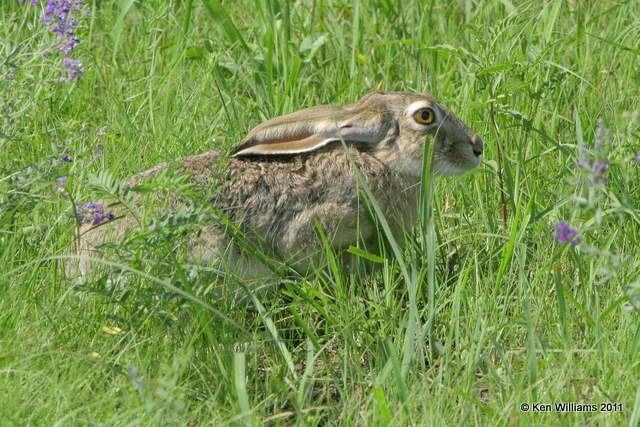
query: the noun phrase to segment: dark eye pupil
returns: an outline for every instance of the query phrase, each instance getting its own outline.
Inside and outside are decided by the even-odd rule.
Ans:
[[[429,111],[425,110],[426,111],[422,111],[421,116],[422,120],[425,121],[429,121],[431,115]]]

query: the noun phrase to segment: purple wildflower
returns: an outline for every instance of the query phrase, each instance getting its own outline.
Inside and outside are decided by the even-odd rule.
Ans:
[[[635,159],[636,161],[640,162],[640,151],[636,154]]]
[[[554,238],[559,244],[569,243],[574,246],[578,244],[582,241],[582,237],[578,235],[578,233],[576,229],[572,227],[567,223],[563,221],[560,221],[555,224],[555,231]]]
[[[59,185],[65,185],[67,181],[67,177],[65,176],[64,176],[57,178],[56,181]]]
[[[79,223],[82,224],[87,224],[98,225],[106,221],[112,221],[115,217],[114,213],[109,213],[105,215],[104,207],[99,203],[90,202],[86,202],[79,207],[77,211]]]
[[[73,17],[73,13],[80,10],[84,0],[48,0],[42,17],[44,24],[50,27],[50,31],[57,35],[57,48],[64,54],[64,66],[66,71],[66,75],[63,79],[68,81],[76,79],[83,74],[82,64],[79,60],[75,60],[69,57],[78,44],[79,40],[76,35],[76,30],[78,26],[77,20]]]
[[[64,156],[63,156],[61,160],[65,162],[68,162],[69,163],[73,161],[71,156],[66,155]]]

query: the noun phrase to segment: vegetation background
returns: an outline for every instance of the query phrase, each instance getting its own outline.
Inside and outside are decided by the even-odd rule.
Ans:
[[[63,56],[55,47],[59,37],[42,21],[47,1],[2,0],[0,7],[0,404],[1,425],[193,425],[197,424],[402,425],[637,425],[640,419],[640,279],[640,160],[639,153],[640,7],[639,1],[513,0],[407,1],[237,0],[85,1],[77,16],[75,59],[81,61],[85,74],[64,82]],[[436,179],[432,222],[416,231],[415,244],[404,253],[363,254],[382,264],[375,274],[343,274],[335,263],[307,278],[282,278],[275,291],[243,303],[218,291],[230,285],[192,276],[179,251],[172,251],[176,218],[164,218],[125,253],[121,264],[138,271],[115,285],[106,274],[80,284],[64,278],[59,258],[73,242],[76,226],[70,199],[80,203],[117,193],[119,180],[157,163],[212,149],[228,150],[261,120],[319,103],[348,103],[375,89],[431,92],[483,137],[487,145],[481,168],[463,177]],[[520,404],[574,402],[598,404],[596,413],[523,412]],[[553,234],[559,220],[574,228],[582,240],[575,245]],[[594,160],[608,161],[605,172],[592,169]],[[600,403],[619,404],[610,411],[600,411]]]

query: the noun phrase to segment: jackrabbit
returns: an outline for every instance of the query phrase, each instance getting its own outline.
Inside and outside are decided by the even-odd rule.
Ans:
[[[416,212],[425,141],[434,142],[433,170],[435,174],[459,175],[479,165],[483,141],[430,95],[399,92],[375,92],[365,96],[353,104],[342,106],[324,105],[305,109],[266,121],[253,129],[231,155],[218,178],[214,178],[221,156],[214,151],[188,157],[181,162],[181,169],[188,174],[217,212],[189,247],[189,259],[202,263],[223,259],[240,274],[247,277],[260,277],[267,273],[260,263],[247,256],[239,262],[237,249],[228,250],[230,242],[229,225],[222,225],[219,218],[225,218],[261,249],[280,257],[302,273],[315,264],[321,251],[315,223],[319,223],[335,250],[340,250],[360,241],[373,242],[375,230],[366,214],[365,204],[359,196],[359,184],[368,186],[394,229],[411,227]],[[103,242],[120,240],[127,231],[138,225],[128,214],[120,212],[124,217],[96,227],[87,224],[81,228],[80,255],[90,257]],[[131,177],[128,185],[134,185],[171,166],[160,165]],[[89,263],[80,261],[80,273],[87,273]],[[356,168],[361,172],[362,181],[358,180]]]

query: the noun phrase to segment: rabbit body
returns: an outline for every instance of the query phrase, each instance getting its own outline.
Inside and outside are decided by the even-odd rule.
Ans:
[[[185,158],[180,165],[216,212],[189,246],[188,257],[195,262],[208,263],[215,259],[223,260],[225,267],[247,277],[259,277],[269,273],[258,261],[244,255],[233,245],[228,220],[254,245],[271,254],[278,256],[303,273],[321,261],[322,248],[319,243],[316,224],[320,225],[334,249],[339,250],[362,241],[369,248],[375,237],[375,228],[366,212],[364,198],[360,197],[360,185],[367,185],[398,238],[402,229],[409,229],[414,221],[426,140],[434,143],[433,169],[436,174],[457,175],[478,166],[483,142],[451,113],[430,96],[398,92],[369,94],[351,105],[313,107],[270,120],[253,129],[235,151],[218,177],[220,155],[213,151]],[[121,240],[137,224],[127,212],[120,210],[118,220],[96,227],[82,226],[80,242],[80,255],[89,256],[104,242]],[[134,175],[127,183],[133,187],[171,165],[163,164]],[[175,197],[164,202],[171,208],[185,202]],[[89,263],[81,259],[80,273],[88,273]]]

